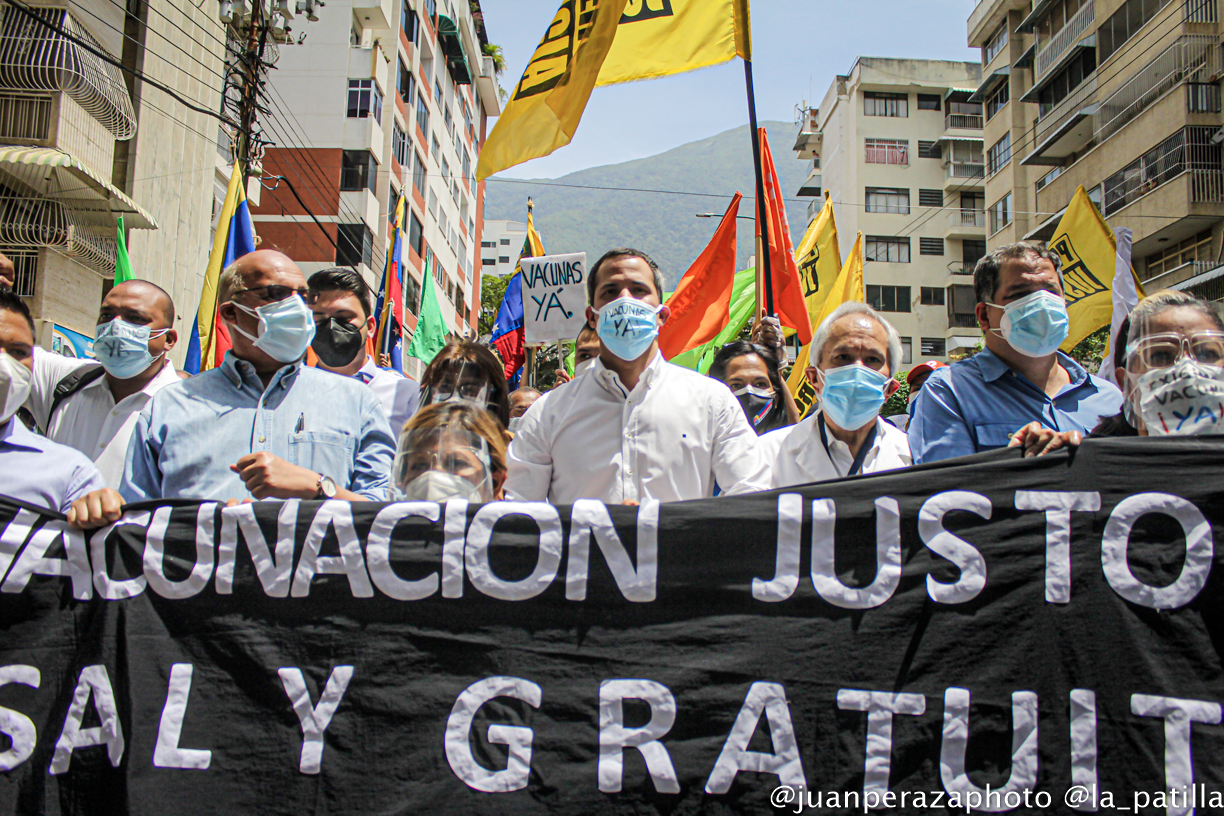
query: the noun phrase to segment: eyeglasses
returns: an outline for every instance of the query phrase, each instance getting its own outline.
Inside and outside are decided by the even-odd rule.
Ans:
[[[1202,331],[1186,336],[1179,334],[1159,334],[1146,336],[1128,345],[1127,352],[1128,368],[1133,368],[1136,361],[1148,369],[1157,369],[1173,367],[1184,353],[1200,364],[1224,368],[1224,332]]]
[[[309,293],[309,289],[305,287],[298,288],[281,285],[266,285],[232,292],[231,297],[247,293],[256,293],[259,299],[269,303],[282,301],[296,294],[305,300]]]

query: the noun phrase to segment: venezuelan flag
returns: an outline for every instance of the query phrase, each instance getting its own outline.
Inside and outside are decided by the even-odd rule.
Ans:
[[[492,344],[496,347],[504,363],[507,382],[516,384],[526,356],[524,318],[521,282],[521,267],[517,264],[503,295],[502,302],[499,307],[491,337]],[[535,228],[532,202],[528,198],[527,234],[518,258],[539,257],[545,254],[542,239]]]
[[[235,163],[209,258],[195,322],[190,340],[184,368],[193,375],[220,365],[231,345],[227,329],[217,316],[217,294],[219,278],[222,270],[238,258],[255,250],[255,234],[245,194],[245,172],[239,163]]]
[[[376,361],[384,354],[389,356],[392,368],[399,373],[403,373],[402,350],[402,341],[404,320],[402,287],[403,275],[403,251],[404,241],[403,226],[405,214],[406,196],[399,196],[394,223],[394,240],[389,250],[382,283],[379,290],[375,312],[377,316],[376,333],[377,338]]]

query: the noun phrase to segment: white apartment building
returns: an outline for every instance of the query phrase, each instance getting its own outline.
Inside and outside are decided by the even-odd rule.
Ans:
[[[277,247],[296,259],[307,274],[334,265],[356,267],[376,292],[381,285],[397,200],[406,197],[405,344],[415,328],[426,266],[434,276],[446,325],[457,336],[474,336],[480,308],[480,246],[483,223],[483,184],[476,184],[475,170],[489,117],[500,113],[499,91],[491,59],[481,55],[486,39],[479,3],[466,0],[331,0],[317,11],[319,21],[307,25],[305,43],[284,46],[270,79],[272,115],[262,123],[278,144],[266,150],[261,166],[266,183],[251,216],[265,247]],[[419,361],[405,358],[405,374],[420,376]],[[285,184],[273,190],[276,176],[284,176]]]
[[[930,360],[946,361],[959,348],[973,347],[982,337],[973,314],[972,267],[985,252],[984,168],[981,105],[968,100],[980,84],[981,67],[978,63],[860,57],[847,75],[836,77],[818,108],[803,108],[795,150],[809,165],[809,174],[797,194],[815,197],[808,208],[809,222],[821,210],[823,189],[832,194],[842,255],[849,253],[858,230],[864,234],[864,277],[867,301],[891,321],[903,338],[905,367]]]
[[[502,277],[513,272],[526,237],[527,224],[523,222],[502,219],[486,221],[481,243],[481,268],[483,273]]]
[[[36,320],[40,345],[74,356],[90,355],[99,302],[114,280],[117,216],[124,216],[129,251],[136,276],[153,281],[171,293],[178,308],[176,327],[183,339],[173,357],[182,362],[210,247],[210,203],[213,181],[216,121],[205,114],[191,111],[161,91],[97,56],[97,51],[211,110],[219,108],[224,36],[214,5],[174,4],[161,0],[125,6],[108,0],[75,0],[65,3],[34,2],[36,16],[72,36],[66,36],[6,5],[0,9],[0,248],[17,266],[16,292],[25,297]]]

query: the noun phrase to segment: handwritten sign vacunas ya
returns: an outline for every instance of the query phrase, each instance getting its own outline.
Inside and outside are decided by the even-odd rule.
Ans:
[[[586,293],[586,252],[522,258],[521,267],[525,331],[527,344],[531,345],[548,343],[561,340],[572,341],[577,335],[585,321]]]

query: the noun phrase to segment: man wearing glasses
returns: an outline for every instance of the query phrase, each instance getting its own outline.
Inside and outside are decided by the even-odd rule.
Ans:
[[[307,283],[297,264],[279,251],[261,250],[243,256],[224,270],[218,283],[218,315],[228,329],[233,345],[221,366],[161,390],[140,415],[129,447],[119,494],[125,502],[176,497],[239,501],[246,499],[305,499],[381,500],[385,496],[396,443],[376,395],[360,382],[302,365],[315,331],[314,316],[306,303]],[[77,502],[73,518],[79,526],[97,526],[115,520],[121,512],[119,496],[101,491]]]

